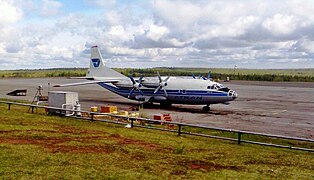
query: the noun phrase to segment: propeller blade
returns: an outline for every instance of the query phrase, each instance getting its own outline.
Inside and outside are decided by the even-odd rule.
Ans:
[[[207,77],[207,79],[210,79],[211,75],[211,72],[209,70]]]
[[[158,71],[157,70],[158,79],[159,77],[159,82],[162,82],[161,76],[160,75]]]
[[[199,80],[202,76],[202,74],[199,74],[198,78]]]
[[[168,96],[166,89],[163,89],[166,96],[167,98]]]
[[[197,79],[196,78],[194,74],[193,72],[192,75],[193,79]]]
[[[154,94],[156,94],[156,92],[160,90],[161,86],[159,86],[155,89]]]
[[[142,91],[139,89],[138,90],[142,96],[144,95]]]
[[[141,75],[138,81],[141,85],[141,83],[143,78],[143,75]]]
[[[165,82],[169,80],[170,76],[169,76],[163,81]]]
[[[137,84],[136,83],[132,76],[129,76],[129,77],[133,84]]]
[[[129,99],[135,89],[135,87],[133,88],[132,89],[129,94],[128,97]]]

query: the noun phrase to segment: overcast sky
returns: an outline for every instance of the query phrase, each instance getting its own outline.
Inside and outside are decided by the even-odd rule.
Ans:
[[[232,68],[236,65],[239,68],[314,68],[314,0],[287,0],[283,1],[265,0],[182,0],[178,1],[174,0],[71,0],[0,0],[0,70],[11,69],[27,69],[73,67],[85,67],[89,66],[90,47],[98,44],[108,67],[158,67],[162,66],[173,67],[210,67]]]

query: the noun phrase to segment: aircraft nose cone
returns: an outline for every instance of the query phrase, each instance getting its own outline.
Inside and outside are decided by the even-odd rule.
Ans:
[[[233,100],[237,98],[238,96],[238,95],[235,91],[231,90],[229,90],[228,95],[228,96],[233,98]]]
[[[239,96],[238,95],[237,92],[234,91],[232,96],[234,100],[235,99]]]

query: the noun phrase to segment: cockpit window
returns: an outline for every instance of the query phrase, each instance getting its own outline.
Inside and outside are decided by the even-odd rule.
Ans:
[[[230,89],[228,87],[224,87],[219,89],[220,91],[229,92]]]
[[[218,90],[222,88],[224,88],[224,86],[220,84],[214,84],[211,86],[207,86],[207,89],[213,89]]]
[[[219,84],[213,84],[212,86],[208,86],[207,89],[213,89],[220,90],[218,89],[224,88],[224,86]]]

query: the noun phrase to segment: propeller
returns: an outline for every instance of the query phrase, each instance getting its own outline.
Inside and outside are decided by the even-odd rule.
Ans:
[[[129,76],[129,77],[133,84],[133,87],[128,96],[129,99],[130,97],[133,93],[135,90],[139,91],[142,96],[144,95],[142,91],[139,89],[142,87],[142,83],[141,85],[143,77],[142,74],[138,81],[137,83],[132,76]]]
[[[155,89],[154,94],[156,94],[162,87],[166,96],[168,96],[166,89],[164,89],[165,86],[167,86],[167,81],[169,80],[170,76],[169,76],[164,80],[162,80],[160,75],[159,72],[157,72],[159,81],[159,86]]]

